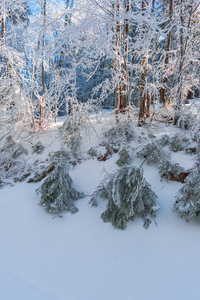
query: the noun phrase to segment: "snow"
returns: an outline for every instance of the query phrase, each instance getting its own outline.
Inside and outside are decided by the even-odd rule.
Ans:
[[[88,159],[77,165],[70,172],[75,188],[86,193],[88,196],[76,202],[79,213],[72,215],[66,212],[56,216],[49,215],[38,205],[40,198],[35,192],[41,183],[17,183],[13,186],[7,186],[0,190],[0,299],[5,300],[135,300],[199,300],[200,262],[199,258],[200,244],[200,221],[193,220],[187,223],[176,215],[172,209],[178,190],[182,187],[182,183],[161,181],[156,167],[144,164],[144,175],[146,179],[152,186],[153,191],[158,195],[158,203],[160,207],[156,220],[157,227],[153,222],[146,231],[143,227],[143,221],[139,219],[129,223],[124,231],[115,229],[108,223],[104,223],[100,217],[101,213],[105,211],[106,201],[101,201],[98,207],[94,208],[89,205],[90,196],[104,177],[106,172],[111,172],[117,169],[115,162],[119,156],[115,154],[105,162],[101,162],[96,159]],[[60,147],[56,126],[51,130],[43,133],[42,143],[49,146],[49,152]],[[193,158],[181,152],[173,154],[173,159],[179,162],[183,166],[189,168],[195,163]],[[93,146],[95,138],[90,141],[83,140],[85,149]],[[133,163],[140,165],[142,160],[136,159]],[[164,133],[171,133],[168,126]],[[138,132],[145,130],[138,128]],[[34,158],[28,157],[29,161]]]

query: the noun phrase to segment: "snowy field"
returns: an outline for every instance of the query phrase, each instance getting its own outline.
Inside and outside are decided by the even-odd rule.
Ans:
[[[151,184],[153,190],[157,195],[160,208],[156,220],[157,225],[152,223],[147,230],[143,228],[143,222],[139,219],[129,223],[125,231],[114,229],[110,223],[104,223],[100,217],[106,206],[106,202],[102,201],[97,208],[91,207],[89,203],[89,196],[77,201],[78,213],[73,215],[65,212],[57,216],[48,215],[39,204],[40,197],[34,192],[42,183],[17,183],[13,186],[7,186],[0,190],[0,299],[5,300],[200,300],[200,261],[199,257],[200,249],[200,221],[193,220],[188,223],[178,217],[172,209],[175,201],[175,196],[182,185],[181,183],[161,180],[156,167],[143,164],[145,179]],[[74,183],[74,187],[88,195],[92,194],[107,172],[111,172],[116,169],[117,153],[104,162],[93,159],[86,160],[69,171]],[[49,151],[59,148],[58,133],[55,126],[52,131],[43,132],[42,140]],[[173,154],[171,158],[187,169],[193,166],[194,158],[181,152]],[[163,133],[179,132],[176,128],[171,125],[165,128],[162,124]],[[84,149],[97,142],[94,137],[90,140],[85,141]],[[159,135],[158,128],[152,127],[153,133]],[[142,160],[136,159],[135,164],[140,165]],[[144,129],[136,128],[139,132]],[[31,156],[27,160],[35,159]]]

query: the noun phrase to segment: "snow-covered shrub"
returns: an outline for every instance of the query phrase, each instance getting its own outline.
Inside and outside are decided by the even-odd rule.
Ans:
[[[46,179],[42,185],[38,188],[37,193],[41,193],[41,198],[40,205],[43,206],[48,213],[58,213],[65,210],[69,211],[72,213],[76,213],[78,210],[73,202],[84,196],[84,194],[77,191],[71,186],[73,182],[68,172],[65,164],[58,163],[53,170]]]
[[[57,151],[52,154],[50,159],[51,163],[55,165],[58,164],[68,165],[69,161],[71,157],[69,152],[64,149],[60,149],[62,150]]]
[[[194,124],[193,125],[190,131],[191,133],[191,135],[192,139],[198,143],[200,143],[200,115],[198,115],[200,114],[196,115]]]
[[[129,165],[131,163],[132,159],[127,149],[125,148],[124,148],[117,154],[119,155],[119,159],[116,162],[116,164],[120,167],[125,165]]]
[[[28,154],[27,148],[26,150],[23,145],[21,143],[17,143],[12,154],[12,158],[16,159],[17,158],[23,154],[27,154],[26,155]]]
[[[194,132],[192,132],[192,137],[195,142],[200,143],[200,132],[196,131]]]
[[[161,146],[157,143],[154,140],[153,142],[146,144],[141,150],[137,152],[137,156],[141,158],[146,158],[147,164],[158,164],[158,163],[165,155],[163,151]]]
[[[149,132],[148,134],[148,138],[152,139],[156,137],[155,136],[153,133]]]
[[[143,172],[142,168],[135,167],[131,166],[127,166],[120,169],[114,174],[113,174],[104,182],[100,185],[95,194],[91,200],[91,202],[97,204],[96,200],[98,195],[103,198],[108,200],[107,207],[106,211],[101,215],[104,222],[111,222],[115,228],[124,229],[129,221],[133,221],[137,217],[141,217],[144,221],[144,227],[147,228],[151,222],[151,219],[156,217],[156,213],[159,208],[156,201],[157,197],[155,193],[151,189],[149,183],[147,183],[143,176]]]
[[[6,149],[11,147],[15,145],[16,143],[13,137],[13,136],[10,135],[6,137],[6,141],[4,147],[5,149],[6,147]]]
[[[39,141],[40,142],[36,142],[38,143],[33,146],[32,147],[33,153],[41,154],[42,153],[44,149],[44,145]]]
[[[0,177],[2,182],[3,182],[2,186],[7,184],[8,183],[12,183],[15,178],[18,177],[22,176],[26,171],[27,165],[25,159],[20,155],[24,154],[28,154],[28,152],[23,146],[21,143],[17,143],[12,136],[8,136],[6,139],[4,146],[0,149]]]
[[[79,149],[80,149],[80,144],[82,136],[80,132],[80,127],[78,123],[74,121],[72,117],[70,117],[64,122],[63,127],[63,137],[64,141],[72,152],[76,154]]]
[[[142,144],[147,141],[147,138],[143,132],[138,136],[137,141],[138,143]]]
[[[167,158],[164,158],[159,162],[158,167],[159,173],[161,176],[161,178],[166,178],[164,179],[168,180],[173,176],[174,178],[178,178],[178,177],[184,170],[178,163],[174,163],[170,162]]]
[[[97,156],[98,152],[97,149],[96,149],[93,147],[92,147],[88,150],[87,154],[91,156],[92,157],[93,157]]]
[[[176,196],[176,200],[174,206],[174,210],[179,216],[183,218],[187,221],[191,220],[194,217],[200,218],[200,166],[198,165],[189,175],[186,179],[185,182],[184,186],[179,190],[179,194]]]
[[[169,135],[165,134],[163,135],[162,136],[157,142],[158,144],[159,142],[159,145],[163,146],[162,147],[166,146],[170,144],[170,140],[171,140]]]
[[[5,152],[7,156],[8,155],[14,159],[15,159],[22,155],[22,154],[26,154],[27,156],[28,152],[27,149],[25,149],[22,143],[16,142],[12,136],[8,136],[6,139],[6,141],[3,148],[2,147],[1,152]]]
[[[62,164],[60,165],[65,165],[67,169],[69,169],[69,165],[71,161],[71,157],[69,153],[64,149],[62,149],[60,150],[55,152],[51,155],[50,159],[47,159],[48,164],[46,163],[41,164],[41,162],[38,163],[38,161],[35,162],[35,166],[33,166],[33,170],[31,170],[31,173],[35,172],[34,176],[28,179],[28,183],[37,182],[38,182],[47,177],[54,169],[57,165]],[[38,167],[39,165],[39,169]]]
[[[131,121],[126,118],[127,119],[120,119],[119,122],[116,122],[116,120],[110,124],[106,126],[103,133],[104,137],[109,141],[109,143],[117,145],[118,144],[120,144],[124,142],[126,143],[129,142],[134,139],[136,135],[133,128]]]
[[[183,138],[179,135],[178,134],[174,135],[171,139],[170,144],[170,150],[174,152],[180,151],[184,149],[187,145],[189,141],[186,137],[183,137]]]
[[[188,111],[189,112],[184,112],[180,114],[180,116],[177,121],[177,126],[183,129],[184,129],[188,130],[192,128],[193,125],[195,120],[193,115],[192,113]]]

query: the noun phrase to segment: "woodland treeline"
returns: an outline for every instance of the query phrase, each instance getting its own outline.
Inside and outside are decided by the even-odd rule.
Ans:
[[[166,112],[171,107],[174,112],[174,123],[186,99],[199,96],[200,68],[200,8],[198,0],[141,0],[85,0],[67,1],[55,0],[28,1],[20,0],[0,0],[1,14],[0,73],[0,125],[4,135],[7,127],[11,130],[15,124],[37,128],[50,121],[56,121],[57,115],[70,114],[82,111],[87,111],[98,106],[116,109],[116,112],[126,113],[130,107],[138,107],[138,122],[140,126],[151,113],[150,108],[160,104]]]

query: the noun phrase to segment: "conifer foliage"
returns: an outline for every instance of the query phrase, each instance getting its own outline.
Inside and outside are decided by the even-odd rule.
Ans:
[[[158,163],[165,155],[163,151],[161,146],[157,143],[154,141],[145,145],[141,150],[137,152],[137,156],[141,158],[145,158],[147,162],[147,164],[153,164],[157,165]]]
[[[161,178],[166,178],[164,179],[169,180],[172,176],[176,178],[177,178],[181,175],[180,174],[184,172],[184,168],[181,167],[178,163],[174,163],[170,162],[167,158],[164,158],[159,162],[158,167],[159,173],[161,176]]]
[[[131,163],[132,159],[127,149],[125,148],[124,148],[119,152],[118,156],[119,154],[119,158],[116,162],[116,163],[120,168],[120,166],[129,165]]]
[[[133,220],[137,217],[141,217],[144,221],[144,227],[147,228],[151,222],[151,219],[156,217],[156,212],[158,211],[159,207],[156,201],[157,197],[155,193],[151,189],[149,183],[147,183],[143,176],[143,169],[133,166],[127,166],[118,170],[115,174],[111,175],[107,181],[102,185],[98,189],[98,193],[95,194],[95,198],[98,194],[103,198],[108,200],[107,207],[106,211],[101,215],[104,222],[111,222],[114,227],[121,229],[125,229],[128,222]],[[94,198],[92,202],[94,203]]]
[[[174,210],[180,217],[185,219],[187,221],[191,220],[194,217],[200,218],[200,166],[198,163],[196,167],[196,168],[192,171],[186,179],[185,182],[184,186],[179,190],[179,194],[176,196],[176,200],[174,206]]]
[[[44,207],[47,212],[50,213],[55,214],[65,210],[75,214],[78,210],[73,202],[81,198],[83,198],[84,194],[79,192],[75,190],[72,186],[73,181],[68,172],[67,162],[63,162],[63,158],[59,159],[58,160],[59,154],[58,152],[55,157],[58,159],[54,163],[55,168],[49,175],[44,182],[39,188],[36,192],[41,194],[41,198],[40,205]],[[64,157],[63,156],[61,151],[60,156]]]
[[[136,134],[131,123],[131,121],[122,116],[120,116],[117,121],[114,119],[111,124],[106,124],[106,128],[103,133],[104,137],[109,141],[109,143],[116,145],[120,145],[122,143],[128,143],[135,138]],[[115,126],[112,125],[115,124]]]

